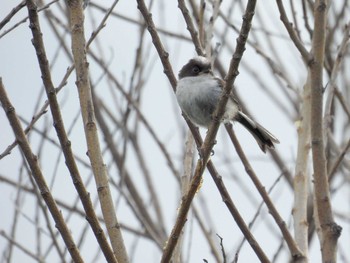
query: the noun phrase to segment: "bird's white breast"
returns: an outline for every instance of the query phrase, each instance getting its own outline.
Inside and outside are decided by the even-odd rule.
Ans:
[[[212,89],[218,86],[217,81],[210,76],[206,75],[201,75],[203,76],[190,77],[186,77],[182,79],[181,78],[178,82],[176,93],[177,97],[182,96],[180,95],[191,96],[195,96],[195,97],[199,96],[207,91]]]
[[[211,119],[211,114],[208,114],[208,108],[215,108],[218,102],[221,95],[222,90],[217,80],[210,75],[201,75],[194,77],[186,77],[179,80],[177,85],[176,96],[179,104],[181,108],[188,116],[192,121],[202,126],[209,126]],[[236,115],[238,111],[238,106],[233,100],[229,100],[226,107],[226,111],[223,118],[224,121],[231,121]],[[202,108],[205,103],[209,107]]]

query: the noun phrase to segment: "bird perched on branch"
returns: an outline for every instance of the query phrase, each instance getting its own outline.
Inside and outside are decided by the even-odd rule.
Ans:
[[[179,78],[176,91],[176,97],[181,109],[193,123],[208,128],[212,120],[212,116],[220,99],[225,82],[221,79],[216,77],[212,72],[210,60],[203,56],[199,56],[192,59],[186,64],[181,69],[178,76]],[[278,139],[266,129],[242,112],[238,102],[232,93],[231,94],[227,103],[223,119],[224,122],[236,121],[242,124],[254,137],[262,151],[266,154],[266,147],[273,149],[274,147],[274,143],[279,143]]]

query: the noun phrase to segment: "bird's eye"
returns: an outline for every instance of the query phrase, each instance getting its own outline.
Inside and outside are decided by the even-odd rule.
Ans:
[[[200,72],[200,68],[198,66],[194,66],[192,70],[193,73],[198,74]]]

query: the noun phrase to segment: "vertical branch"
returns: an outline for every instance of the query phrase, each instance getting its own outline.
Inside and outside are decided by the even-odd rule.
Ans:
[[[212,16],[210,17],[208,25],[206,31],[206,36],[205,34],[206,39],[205,44],[205,53],[206,53],[208,57],[212,57],[212,48],[211,41],[213,37],[214,29],[214,25],[217,18],[219,14],[220,7],[222,0],[216,0],[212,3],[213,11]]]
[[[29,19],[31,24],[31,28],[33,36],[33,43],[37,56],[45,89],[50,105],[51,113],[53,118],[54,124],[65,159],[65,162],[70,172],[72,179],[84,208],[86,212],[86,217],[89,222],[104,255],[109,262],[116,262],[116,260],[103,231],[100,225],[89,195],[85,187],[76,163],[74,157],[70,142],[67,135],[65,128],[54,86],[52,82],[48,59],[47,58],[41,31],[36,7],[33,1],[29,0],[27,2],[28,6],[30,5]]]
[[[328,0],[319,0],[315,3],[314,16],[314,32],[312,41],[313,61],[309,64],[310,70],[311,96],[311,135],[313,159],[315,199],[317,211],[316,215],[320,223],[321,237],[320,241],[321,245],[322,256],[323,262],[336,262],[337,241],[341,233],[341,227],[334,222],[326,167],[326,160],[324,144],[323,127],[323,120],[322,116],[323,112],[323,69],[326,33],[327,9]]]
[[[15,240],[16,230],[18,228],[19,216],[21,211],[21,207],[23,203],[23,190],[20,188],[18,188],[16,193],[15,202],[16,207],[19,207],[14,212],[13,220],[11,228],[10,237]],[[13,250],[14,246],[13,243],[9,242],[9,243],[6,250],[7,250],[7,261],[10,262],[12,261]],[[23,174],[23,165],[19,173],[19,175],[18,184],[22,184],[24,175]],[[58,252],[61,252],[60,248],[59,250],[58,248]]]
[[[343,38],[339,46],[337,55],[333,65],[327,90],[328,91],[328,95],[325,103],[324,116],[324,130],[325,140],[324,144],[327,145],[327,133],[331,130],[330,126],[331,126],[332,121],[331,111],[335,93],[336,87],[336,81],[340,72],[340,67],[341,69],[342,64],[344,64],[344,56],[347,50],[348,44],[349,44],[350,34],[350,23],[349,23],[345,26]]]
[[[187,193],[190,186],[191,176],[193,168],[193,164],[195,153],[195,141],[191,132],[188,129],[187,133],[185,147],[184,162],[183,160],[184,166],[183,164],[184,169],[183,174],[181,177],[181,198],[185,197],[186,193]],[[174,253],[173,259],[174,263],[180,263],[181,261],[181,251],[183,240],[183,232],[185,231],[182,231],[177,244],[175,248]]]
[[[117,219],[109,185],[107,171],[102,156],[97,129],[91,90],[89,79],[88,64],[86,56],[86,43],[84,33],[84,17],[82,5],[82,1],[76,0],[70,0],[68,3],[70,19],[72,39],[72,49],[76,71],[76,83],[78,90],[82,116],[86,140],[87,141],[88,153],[93,171],[100,201],[101,208],[113,249],[118,262],[123,263],[128,262],[128,258],[119,224]]]
[[[307,212],[308,190],[308,184],[309,180],[308,173],[308,160],[310,149],[310,112],[311,108],[310,99],[310,78],[308,77],[303,90],[302,98],[301,119],[297,124],[298,140],[297,156],[296,161],[294,183],[294,205],[293,212],[295,240],[300,249],[303,253],[306,259],[308,258],[308,229]]]

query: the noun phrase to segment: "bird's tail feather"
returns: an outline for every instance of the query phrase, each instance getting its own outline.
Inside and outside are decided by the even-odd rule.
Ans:
[[[259,146],[264,153],[266,153],[266,147],[271,148],[269,149],[274,149],[274,143],[279,143],[279,140],[272,134],[258,123],[248,117],[248,116],[241,112],[238,112],[237,116],[235,118],[238,122],[242,124],[253,136],[257,142]]]

